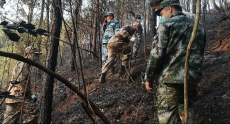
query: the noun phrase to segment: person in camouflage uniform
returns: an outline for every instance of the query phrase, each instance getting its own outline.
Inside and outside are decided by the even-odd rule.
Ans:
[[[160,9],[156,11],[156,14],[162,16],[162,20],[157,31],[158,35],[154,40],[151,51],[145,75],[146,84],[146,88],[149,92],[153,92],[153,83],[156,82],[157,84],[157,89],[158,113],[158,119],[161,124],[170,123],[174,124],[180,122],[184,123],[184,91],[184,69],[186,54],[187,47],[189,43],[195,22],[194,19],[189,18],[184,15],[181,11],[182,10],[180,5],[179,0],[164,0],[161,4]],[[191,57],[189,61],[188,81],[189,83],[188,87],[189,101],[189,116],[188,123],[190,124],[194,123],[194,116],[193,103],[192,101],[197,94],[196,88],[198,82],[201,78],[202,74],[202,63],[206,38],[205,31],[202,25],[199,23],[194,43],[192,46],[191,53]]]
[[[131,48],[129,44],[130,40],[133,35],[139,28],[139,23],[135,22],[133,25],[133,27],[131,26],[126,26],[120,29],[120,31],[118,32],[109,40],[108,45],[108,59],[105,64],[102,68],[102,72],[101,76],[99,80],[100,83],[105,83],[106,81],[105,79],[107,71],[114,65],[119,58],[121,53],[122,55],[123,53],[122,64],[120,68],[119,73],[120,76],[125,74],[126,72],[126,70],[125,70],[130,59],[131,53]]]
[[[120,29],[120,25],[118,21],[114,19],[114,13],[112,12],[108,12],[105,17],[106,17],[106,20],[104,21],[103,28],[104,33],[102,43],[103,41],[102,50],[102,68],[106,62],[106,61],[108,57],[108,50],[107,46],[108,42],[112,36],[116,34]],[[114,65],[114,66],[111,70],[110,75],[113,75],[114,74],[114,70],[116,65]]]
[[[143,31],[141,23],[141,16],[140,15],[136,15],[135,20],[135,21],[139,23],[139,30],[137,30],[134,36],[133,36],[135,40],[132,42],[134,42],[133,49],[132,58],[135,59],[138,53],[138,51],[140,47],[140,43],[142,40],[142,31]]]
[[[24,113],[28,114],[27,118],[22,122],[25,124],[34,124],[38,123],[38,110],[36,106],[31,97],[30,84],[30,79],[29,75],[30,69],[30,65],[26,63],[22,62],[18,62],[15,66],[12,73],[11,81],[15,81],[16,77],[17,79],[16,81],[21,82],[18,84],[10,84],[8,91],[10,91],[10,95],[12,95],[17,97],[20,99],[11,99],[7,98],[6,101],[6,111],[5,111],[3,124],[13,124],[19,121],[21,113],[21,108],[24,96],[24,93],[26,93],[25,95],[25,99],[24,103],[23,112]],[[42,53],[40,51],[37,47],[31,48],[31,46],[25,49],[25,53],[28,54],[28,59],[30,59],[36,61],[38,56]],[[27,82],[28,82],[27,89],[25,89],[26,87]]]

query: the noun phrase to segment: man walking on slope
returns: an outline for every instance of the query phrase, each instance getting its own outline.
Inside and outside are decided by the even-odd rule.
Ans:
[[[108,57],[108,50],[107,46],[108,42],[114,34],[115,35],[120,29],[120,25],[118,21],[114,19],[114,13],[112,12],[108,12],[105,17],[106,17],[106,20],[104,21],[103,28],[104,33],[102,43],[103,41],[102,50],[102,68],[106,62],[106,61]],[[115,66],[115,64],[112,69],[111,67],[111,70],[110,75],[113,75],[114,74]]]
[[[123,53],[122,64],[119,71],[119,75],[121,76],[125,74],[126,72],[126,68],[128,63],[130,59],[131,53],[131,48],[129,44],[131,38],[136,31],[139,30],[139,24],[138,22],[134,22],[133,27],[131,26],[126,26],[121,28],[119,32],[118,32],[109,40],[108,45],[108,59],[105,64],[102,68],[102,72],[101,76],[99,80],[100,83],[105,83],[106,81],[105,79],[107,71],[114,65],[119,58],[121,53],[122,55]]]
[[[161,22],[157,31],[159,36],[154,40],[148,63],[147,68],[145,75],[146,84],[146,88],[149,92],[153,92],[153,83],[157,83],[157,89],[158,113],[158,117],[159,123],[163,124],[168,123],[172,124],[180,122],[185,123],[184,102],[184,69],[186,54],[187,47],[189,43],[195,22],[194,19],[189,18],[184,15],[181,8],[179,0],[164,0],[161,4],[160,9],[156,11],[156,14],[161,16],[162,18]],[[201,78],[202,74],[202,70],[201,69],[203,57],[206,38],[205,31],[202,25],[200,23],[198,26],[197,32],[194,43],[191,50],[191,57],[189,61],[188,82],[189,82],[188,87],[189,104],[188,108],[189,116],[188,123],[190,124],[194,123],[194,114],[192,98],[197,94],[196,88],[198,83]]]
[[[7,98],[6,101],[6,111],[4,115],[4,119],[3,124],[13,124],[18,122],[16,121],[19,121],[21,113],[22,101],[23,103],[24,95],[25,92],[25,99],[24,103],[23,112],[24,113],[28,114],[27,118],[23,121],[23,124],[37,124],[38,122],[38,110],[35,104],[32,100],[31,95],[32,95],[30,89],[30,66],[32,66],[28,64],[23,62],[18,62],[15,66],[13,70],[12,75],[11,81],[17,81],[20,83],[18,84],[13,84],[15,85],[10,84],[10,86],[8,90],[10,90],[10,95],[12,95],[17,97],[20,99],[15,99],[17,100]],[[41,53],[39,49],[37,47],[31,48],[31,46],[25,49],[25,53],[28,54],[28,59],[30,59],[34,61],[36,61],[38,57]],[[27,89],[24,88],[28,87],[27,88]]]

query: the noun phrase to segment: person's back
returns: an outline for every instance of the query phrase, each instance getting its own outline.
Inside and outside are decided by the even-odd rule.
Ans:
[[[158,37],[161,38],[169,38],[164,41],[170,40],[164,45],[166,45],[164,62],[162,62],[163,66],[160,68],[159,72],[163,73],[161,78],[159,79],[165,83],[183,83],[184,66],[186,55],[187,47],[191,38],[192,33],[195,21],[192,19],[185,16],[182,12],[178,12],[171,16],[171,17],[161,24],[162,26],[159,27],[158,33],[162,33],[161,30],[165,30],[162,28],[164,28],[168,29],[166,33],[171,33],[166,36]],[[192,46],[191,53],[191,57],[189,67],[189,82],[196,82],[200,79],[202,74],[201,70],[203,55],[203,53],[205,45],[205,31],[202,25],[200,23],[198,26],[195,40]]]

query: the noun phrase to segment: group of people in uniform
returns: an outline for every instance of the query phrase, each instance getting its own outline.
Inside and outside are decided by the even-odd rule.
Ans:
[[[185,123],[184,98],[184,69],[187,49],[195,23],[194,14],[182,11],[182,8],[179,0],[152,0],[150,3],[151,9],[155,10],[156,15],[161,17],[161,21],[157,30],[157,35],[154,36],[151,50],[145,74],[145,85],[148,92],[154,92],[153,83],[158,87],[156,92],[158,105],[158,119],[160,124],[171,123]],[[106,17],[108,23],[104,23],[104,35],[103,50],[103,65],[99,82],[101,83],[105,83],[106,74],[110,68],[112,68],[110,74],[114,74],[114,70],[116,63],[120,56],[120,54],[123,54],[122,61],[119,72],[120,76],[125,74],[127,65],[129,60],[136,57],[142,38],[142,27],[140,23],[141,16],[137,15],[135,19],[136,19],[132,26],[125,26],[118,30],[120,27],[118,21],[114,20],[114,14],[110,11]],[[197,85],[202,75],[202,64],[206,40],[206,36],[204,28],[202,24],[198,24],[197,32],[191,50],[191,56],[189,61],[188,80],[188,97],[189,101],[188,112],[189,112],[188,123],[194,123],[194,115],[193,104],[197,95]],[[129,44],[131,40],[131,37],[136,37],[133,47],[133,52],[131,52],[131,47]]]
[[[154,38],[145,74],[145,85],[148,92],[154,92],[153,83],[158,87],[156,92],[158,107],[157,114],[158,112],[158,119],[160,124],[170,123],[174,124],[181,123],[185,123],[184,102],[184,69],[187,47],[189,43],[195,22],[195,20],[185,15],[182,11],[179,0],[152,0],[150,4],[151,9],[155,9],[156,15],[161,17],[161,21],[157,30],[157,34]],[[106,83],[105,77],[109,69],[111,68],[110,75],[114,75],[114,70],[117,66],[116,62],[122,53],[122,63],[120,67],[119,74],[120,76],[125,74],[128,62],[132,58],[136,58],[142,39],[141,15],[136,15],[135,21],[132,26],[125,26],[121,28],[119,22],[114,19],[114,12],[108,12],[105,18],[103,29],[104,32],[102,50],[102,69],[99,81],[101,83]],[[6,112],[5,112],[3,124],[14,124],[20,119],[21,107],[23,100],[23,95],[26,91],[24,102],[24,107],[22,112],[28,114],[27,118],[22,123],[37,123],[38,113],[36,106],[32,100],[29,88],[25,89],[26,85],[30,85],[29,72],[30,65],[19,61],[13,69],[12,81],[16,79],[21,83],[18,84],[11,85],[9,90],[11,94],[18,97],[18,100],[6,99]],[[189,85],[188,84],[189,104],[189,116],[188,123],[194,123],[194,112],[193,107],[194,99],[197,95],[197,84],[201,78],[202,74],[202,69],[201,69],[206,39],[205,31],[203,26],[199,23],[194,43],[191,50],[191,57],[189,61],[188,79]],[[25,52],[28,56],[28,59],[36,61],[38,57],[41,53],[39,49],[35,47],[28,47]],[[133,53],[130,44],[132,37],[135,37],[133,48]]]

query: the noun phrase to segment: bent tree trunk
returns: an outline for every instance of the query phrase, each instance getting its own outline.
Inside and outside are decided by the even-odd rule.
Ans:
[[[44,87],[43,92],[43,98],[42,105],[40,113],[39,123],[46,124],[50,124],[51,122],[52,103],[53,91],[53,89],[54,77],[50,75],[46,74],[45,73],[43,80]],[[57,58],[59,42],[59,39],[55,38],[51,36],[49,40],[47,54],[46,63],[46,67],[55,72],[55,70],[57,62]],[[54,36],[59,38],[60,36],[60,32],[62,23],[61,14],[59,8],[61,5],[61,0],[52,0],[52,11],[53,9],[52,25],[51,34]]]

